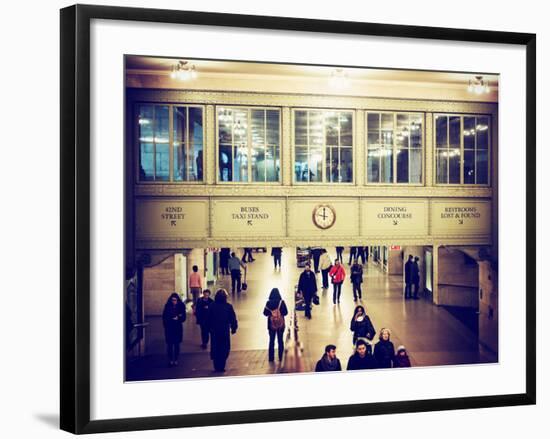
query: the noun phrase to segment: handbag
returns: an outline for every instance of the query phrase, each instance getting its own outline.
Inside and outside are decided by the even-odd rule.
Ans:
[[[316,305],[319,305],[320,303],[320,299],[318,295],[316,294],[314,294],[312,298],[312,302]]]

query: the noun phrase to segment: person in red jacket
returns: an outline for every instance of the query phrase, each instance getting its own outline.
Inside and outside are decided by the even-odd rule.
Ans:
[[[336,260],[333,266],[329,272],[329,275],[332,281],[333,285],[333,303],[335,304],[340,302],[340,298],[342,285],[344,281],[346,273],[344,268],[340,261]]]

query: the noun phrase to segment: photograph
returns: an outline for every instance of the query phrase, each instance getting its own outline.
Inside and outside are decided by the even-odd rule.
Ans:
[[[495,72],[421,70],[380,66],[278,63],[246,60],[161,56],[153,54],[124,54],[124,243],[125,283],[119,294],[124,301],[125,382],[277,375],[282,374],[369,374],[372,369],[389,369],[388,382],[404,368],[453,367],[499,362],[499,275],[498,152],[499,73]]]

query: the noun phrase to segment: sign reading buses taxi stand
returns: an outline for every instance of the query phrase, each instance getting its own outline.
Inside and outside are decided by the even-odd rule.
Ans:
[[[463,236],[488,236],[491,232],[491,205],[490,201],[476,200],[431,200],[431,234],[434,236],[448,236],[452,235]]]
[[[237,236],[249,238],[262,237],[284,237],[286,229],[285,222],[285,199],[231,199],[229,200],[212,200],[212,238],[218,238],[233,237]]]
[[[390,236],[424,236],[428,235],[428,200],[418,200],[412,201],[408,200],[390,199],[384,200],[363,200],[361,204],[361,235],[367,237]]]

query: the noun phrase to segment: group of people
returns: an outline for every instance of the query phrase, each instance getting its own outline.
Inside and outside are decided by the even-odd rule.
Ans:
[[[217,290],[214,299],[210,298],[211,290],[205,289],[195,303],[195,310],[196,322],[201,328],[201,347],[205,350],[210,341],[210,356],[213,362],[214,370],[218,372],[224,372],[227,358],[230,352],[230,335],[236,333],[238,326],[236,315],[232,305],[227,300],[228,295],[225,289]],[[183,324],[186,320],[186,307],[177,293],[172,293],[164,307],[162,316],[169,363],[170,367],[178,364],[180,345],[183,339]]]

